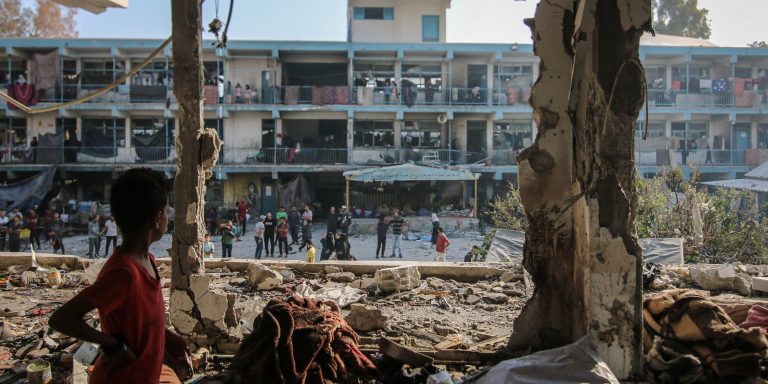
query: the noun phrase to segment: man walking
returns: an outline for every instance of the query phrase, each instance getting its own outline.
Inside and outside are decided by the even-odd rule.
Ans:
[[[395,211],[393,219],[390,222],[391,228],[392,226],[393,240],[392,253],[390,258],[395,258],[395,252],[398,251],[399,253],[399,258],[402,258],[402,229],[405,222],[403,218],[401,218],[398,211]]]
[[[40,246],[39,227],[39,217],[37,213],[34,209],[30,209],[28,214],[27,221],[27,228],[30,232],[30,245],[34,245],[36,250],[38,250],[42,247]]]
[[[281,217],[277,220],[279,221],[277,229],[277,238],[279,253],[279,257],[283,258],[287,258],[288,252],[288,227],[285,217]]]
[[[111,242],[113,249],[117,248],[117,239],[118,233],[117,226],[115,221],[114,216],[110,216],[109,220],[105,221],[105,232],[106,240],[105,251],[104,255],[109,257],[109,252],[110,244]],[[169,213],[169,223],[170,221],[170,212]],[[170,211],[170,206],[168,210]]]
[[[376,259],[378,259],[380,254],[383,259],[385,256],[385,252],[387,232],[389,228],[389,224],[386,217],[383,214],[379,216],[379,221],[377,225],[377,238]]]
[[[261,259],[261,255],[264,248],[264,237],[265,229],[264,220],[267,218],[263,215],[261,215],[258,222],[256,223],[255,228],[254,235],[256,244],[255,259]]]
[[[330,207],[330,208],[326,223],[326,232],[329,233],[335,234],[336,233],[338,229],[338,225],[339,217],[337,213],[336,212],[335,207]]]
[[[88,224],[88,230],[89,250],[87,254],[88,258],[96,258],[100,257],[99,252],[100,246],[99,242],[100,242],[101,231],[100,216],[96,213],[91,219]]]
[[[265,230],[264,231],[264,245],[266,257],[273,257],[274,255],[275,238],[276,222],[274,218],[272,218],[272,213],[268,212],[264,221]]]
[[[288,222],[291,238],[291,245],[299,245],[299,234],[301,230],[302,224],[301,216],[298,211],[296,206],[292,206],[290,211],[288,214]]]
[[[222,251],[222,258],[232,258],[232,252],[234,239],[238,230],[238,228],[233,224],[232,220],[228,220],[226,224],[222,225],[220,231],[221,235]]]

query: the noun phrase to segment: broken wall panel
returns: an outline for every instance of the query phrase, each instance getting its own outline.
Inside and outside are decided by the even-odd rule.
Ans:
[[[633,128],[644,99],[644,76],[638,53],[640,36],[650,25],[650,0],[604,0],[550,1],[539,2],[535,17],[531,22],[535,52],[540,58],[540,75],[534,87],[531,102],[539,130],[536,142],[520,155],[520,182],[521,196],[530,224],[524,252],[524,264],[536,284],[534,295],[515,323],[515,329],[508,346],[513,350],[554,348],[573,342],[588,334],[592,335],[600,354],[618,378],[625,379],[639,374],[642,354],[640,350],[641,321],[640,314],[642,251],[632,232],[636,201],[634,187]]]

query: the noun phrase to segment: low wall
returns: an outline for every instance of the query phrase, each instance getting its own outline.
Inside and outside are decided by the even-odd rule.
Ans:
[[[300,261],[289,260],[279,261],[264,261],[233,259],[205,259],[205,269],[226,268],[236,272],[245,272],[251,263],[258,263],[277,268],[289,268],[304,273],[318,273],[326,266],[335,266],[358,275],[372,275],[380,269],[412,265],[418,266],[419,271],[423,277],[435,277],[465,282],[470,282],[497,277],[510,269],[519,269],[519,264],[499,263],[430,262],[404,261],[325,261],[317,263],[307,263]],[[64,255],[43,254],[37,253],[36,258],[38,265],[45,267],[61,267],[64,263],[70,268],[86,268],[93,259],[80,258],[76,256]],[[0,252],[0,269],[6,269],[13,265],[31,266],[31,253],[20,253]],[[171,258],[158,258],[157,263],[171,266]]]

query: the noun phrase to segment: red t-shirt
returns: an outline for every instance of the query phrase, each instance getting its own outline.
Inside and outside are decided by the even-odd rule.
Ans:
[[[288,225],[284,223],[283,224],[279,224],[277,230],[278,228],[278,234],[277,232],[278,237],[285,238],[289,237],[288,236]]]
[[[448,242],[447,236],[445,234],[441,234],[438,238],[437,240],[436,249],[437,252],[444,253],[446,250]]]
[[[247,212],[248,208],[246,204],[242,203],[244,204],[240,204],[238,208],[238,213],[241,220],[244,220],[246,217]]]
[[[79,294],[98,309],[102,330],[105,333],[124,337],[128,346],[137,357],[136,362],[112,372],[103,372],[98,360],[89,382],[114,384],[125,383],[158,383],[164,357],[165,341],[165,308],[161,283],[131,256],[124,255],[118,247],[102,269],[93,285],[86,288]],[[155,263],[154,255],[148,254],[154,267]]]

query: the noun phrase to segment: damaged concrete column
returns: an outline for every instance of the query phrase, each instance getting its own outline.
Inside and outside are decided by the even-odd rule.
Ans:
[[[210,289],[210,279],[204,275],[204,266],[202,250],[202,239],[205,233],[204,208],[205,180],[211,176],[213,167],[217,160],[221,143],[215,130],[203,128],[203,116],[202,19],[201,0],[172,0],[174,80],[174,93],[179,103],[179,132],[176,140],[177,160],[174,187],[175,225],[171,250],[172,266],[172,288],[170,300],[171,320],[177,331],[188,337],[203,335],[211,337],[215,340],[228,333],[226,317],[228,308],[234,305],[235,298],[221,292]]]
[[[538,129],[536,141],[520,155],[520,191],[529,222],[523,263],[535,282],[535,292],[517,320],[508,346],[514,350],[543,350],[564,345],[591,334],[600,354],[618,378],[627,379],[641,373],[641,250],[632,232],[636,200],[634,188],[634,126],[644,98],[644,74],[639,62],[639,40],[644,30],[650,28],[651,0],[546,0],[539,3],[534,19],[528,21],[533,33],[535,54],[540,57],[540,72],[530,100]]]

